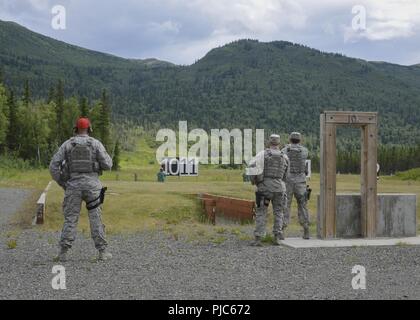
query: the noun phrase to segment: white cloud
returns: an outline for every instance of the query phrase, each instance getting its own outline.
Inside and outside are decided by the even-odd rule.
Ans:
[[[29,0],[29,4],[35,9],[39,11],[46,10],[50,9],[51,7],[49,3],[49,0]]]
[[[216,30],[223,30],[237,32],[238,28],[234,28],[235,25],[239,25],[246,32],[257,35],[273,35],[285,28],[298,29],[302,29],[306,27],[307,16],[299,1],[285,0],[243,0],[231,1],[209,0],[196,0],[189,3],[188,6],[199,12],[209,18]]]
[[[366,30],[353,30],[350,25],[343,28],[344,32],[344,40],[353,42],[361,39],[365,39],[373,41],[384,40],[389,40],[401,38],[407,38],[415,36],[420,28],[420,0],[385,1],[371,0],[364,5],[366,9]]]
[[[163,33],[163,34],[167,33],[178,34],[180,30],[180,24],[172,21],[168,20],[161,23],[151,22],[149,25],[148,31],[150,32],[157,33]]]
[[[419,34],[420,28],[420,0],[237,0],[121,0],[117,2],[97,0],[72,0],[60,1],[67,8],[67,28],[65,32],[58,32],[50,28],[51,6],[60,3],[55,0],[0,0],[0,19],[12,20],[24,25],[35,31],[75,44],[92,49],[132,58],[156,57],[167,59],[176,63],[189,64],[200,58],[212,48],[240,38],[251,38],[263,41],[284,40],[300,43],[323,50],[354,54],[362,58],[389,60],[404,63],[410,60],[404,54],[404,47],[415,52],[420,52]],[[352,7],[358,4],[365,6],[367,15],[366,29],[358,32],[351,28],[353,16]],[[398,43],[401,53],[384,51],[381,45],[385,43]]]

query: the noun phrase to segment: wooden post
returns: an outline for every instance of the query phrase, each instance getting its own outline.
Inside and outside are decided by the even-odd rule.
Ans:
[[[43,192],[40,196],[36,204],[36,213],[33,221],[33,225],[38,224],[43,224],[45,219],[46,209],[46,205],[47,193],[49,190],[52,182],[50,181],[47,186]]]
[[[325,115],[323,112],[320,116],[320,195],[318,209],[318,213],[317,234],[319,238],[325,238],[325,166],[326,162],[325,145],[326,140],[325,137]]]
[[[318,236],[321,238],[334,238],[336,233],[336,225],[335,221],[336,211],[336,204],[335,200],[336,194],[336,125],[332,119],[327,119],[328,115],[326,114],[321,114],[321,142],[320,181],[321,185],[320,192],[320,197],[319,220],[320,225],[318,228]]]
[[[320,199],[318,215],[318,236],[321,238],[334,238],[336,235],[336,125],[350,125],[362,128],[361,173],[361,217],[362,237],[376,237],[377,197],[377,178],[376,174],[377,156],[377,113],[367,112],[356,112],[328,111],[320,115],[320,142],[321,146],[320,167]]]
[[[362,236],[365,237],[372,238],[376,236],[377,199],[377,174],[376,170],[377,162],[377,125],[376,124],[369,124],[362,127],[361,173],[361,224]]]

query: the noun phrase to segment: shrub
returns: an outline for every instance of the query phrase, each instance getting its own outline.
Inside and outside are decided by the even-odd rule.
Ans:
[[[402,172],[397,172],[396,175],[397,176],[401,179],[404,180],[420,180],[420,168],[414,168],[416,169],[412,169]]]

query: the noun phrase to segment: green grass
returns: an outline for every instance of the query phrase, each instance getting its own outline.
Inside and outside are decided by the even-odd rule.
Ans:
[[[252,226],[231,225],[213,226],[204,223],[199,203],[196,198],[196,194],[205,192],[253,200],[254,196],[254,187],[241,181],[241,170],[207,169],[201,168],[199,179],[186,177],[169,179],[164,183],[158,183],[152,180],[135,182],[121,179],[117,182],[113,177],[114,173],[108,173],[103,176],[103,182],[108,188],[107,196],[103,208],[103,217],[108,233],[131,233],[146,230],[162,230],[169,233],[188,234],[191,238],[198,239],[215,235],[232,234],[239,237],[247,237]],[[48,194],[46,221],[42,229],[47,230],[60,230],[63,221],[62,208],[63,190],[54,183]],[[17,173],[10,179],[2,180],[2,186],[35,188],[40,192],[50,180],[47,170],[32,171]],[[385,192],[416,193],[420,198],[420,182],[414,181],[404,181],[395,177],[381,177],[378,183],[379,192]],[[337,192],[358,192],[360,186],[358,175],[337,175]],[[315,235],[316,225],[316,196],[319,192],[319,176],[314,174],[310,183],[313,190],[312,196],[308,206],[311,216],[311,232]],[[296,205],[294,200],[292,220],[287,232],[300,232],[300,227],[297,222]],[[85,233],[89,234],[89,227],[86,210],[83,206],[79,229]],[[123,169],[119,175],[123,177],[130,175],[129,170]],[[151,172],[157,171],[154,166],[150,166],[146,169]],[[227,175],[231,175],[231,180],[227,181]],[[270,214],[269,223],[272,223],[272,215]],[[419,204],[417,210],[418,214],[420,210]]]
[[[204,219],[200,204],[197,199],[197,194],[206,192],[221,195],[253,200],[255,196],[254,187],[249,183],[242,182],[242,170],[225,170],[201,165],[198,177],[169,177],[165,183],[156,182],[157,165],[148,164],[154,152],[147,144],[145,140],[141,140],[135,152],[122,154],[122,169],[119,173],[107,172],[100,178],[108,189],[103,211],[103,218],[108,234],[127,234],[149,230],[161,230],[174,239],[184,238],[195,241],[210,240],[216,243],[223,243],[230,235],[243,240],[252,238],[253,224],[226,224],[213,226]],[[6,172],[0,171],[0,186],[31,188],[35,191],[31,204],[51,179],[47,170],[28,170],[24,171]],[[54,182],[47,196],[47,209],[46,218],[42,230],[60,230],[63,222],[62,206],[63,190]],[[388,193],[415,193],[420,198],[420,181],[402,180],[396,176],[391,177],[380,177],[378,184],[378,192]],[[360,175],[337,175],[337,192],[358,192],[360,188]],[[316,235],[316,205],[319,192],[319,174],[314,174],[310,183],[313,193],[308,205],[311,219],[311,233]],[[301,228],[297,222],[296,204],[294,200],[292,208],[292,218],[287,233],[301,233]],[[89,235],[89,224],[86,210],[83,206],[78,230]],[[33,207],[26,206],[26,214],[20,214],[15,218],[29,221],[33,213]],[[272,210],[270,205],[269,225],[267,230],[271,230],[272,218]],[[133,173],[138,173],[139,181],[134,182]],[[416,211],[420,214],[420,200]]]
[[[15,239],[11,239],[7,241],[7,248],[10,250],[12,250],[16,248],[17,246],[17,240]]]
[[[416,168],[414,169],[409,170],[402,172],[397,172],[396,176],[402,180],[413,180],[420,181],[420,168]]]

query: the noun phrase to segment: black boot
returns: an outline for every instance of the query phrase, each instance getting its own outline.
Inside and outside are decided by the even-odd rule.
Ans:
[[[249,245],[254,246],[260,247],[262,246],[262,242],[261,237],[257,236],[256,235],[255,240]]]
[[[309,228],[308,226],[304,226],[304,230],[303,239],[307,240],[310,239],[310,235]]]

